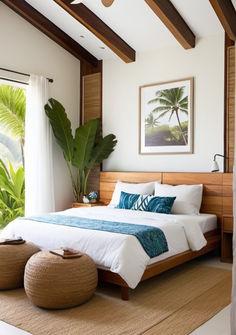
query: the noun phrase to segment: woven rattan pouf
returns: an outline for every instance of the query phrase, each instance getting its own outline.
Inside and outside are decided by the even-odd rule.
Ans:
[[[28,297],[34,304],[40,307],[51,309],[62,309],[76,306],[85,302],[92,296],[96,288],[98,279],[96,266],[92,259],[88,255],[84,254],[78,258],[63,259],[62,257],[53,254],[48,251],[42,251],[37,254],[32,256],[27,263],[25,270],[25,276],[24,280],[25,290]]]
[[[23,286],[24,278],[24,272],[25,266],[28,260],[31,256],[39,251],[38,247],[31,243],[23,243],[25,244],[13,245],[0,245],[0,290],[15,289]]]

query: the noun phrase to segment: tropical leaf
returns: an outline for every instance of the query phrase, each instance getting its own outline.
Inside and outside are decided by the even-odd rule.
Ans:
[[[0,176],[1,174],[4,178],[9,179],[10,177],[10,175],[6,167],[6,166],[2,160],[0,158]]]
[[[174,114],[174,110],[172,110],[168,120],[170,122],[171,119]]]
[[[158,98],[155,98],[149,101],[148,104],[155,103],[160,103],[162,101],[164,102],[165,100],[165,105],[172,105],[171,99],[170,101],[168,98],[160,97],[156,97]]]
[[[18,139],[24,139],[25,131],[25,114],[26,98],[25,93],[23,89],[7,85],[0,85],[0,121],[5,130],[10,133],[10,135]]]
[[[77,128],[75,132],[75,138],[73,138],[70,121],[67,117],[64,107],[59,102],[54,99],[50,99],[48,103],[45,106],[45,112],[49,118],[55,138],[62,149],[66,160],[72,182],[73,190],[76,200],[78,201],[81,191],[85,194],[86,192],[87,178],[92,167],[96,164],[107,158],[114,149],[116,143],[115,136],[111,134],[103,138],[102,135],[100,120],[96,119],[89,120],[86,124]],[[77,182],[75,181],[70,164],[77,168]]]
[[[20,216],[24,216],[24,203],[25,199],[24,184],[24,170],[21,166],[15,173],[14,169],[10,174],[6,169],[7,169],[3,162],[0,159],[0,227],[2,228],[8,224],[11,221]],[[12,175],[14,182],[13,181],[10,175]]]
[[[22,193],[24,190],[24,182],[25,180],[24,171],[22,167],[20,167],[17,171],[15,175],[14,188],[14,192],[17,198],[21,198],[22,197]]]
[[[0,176],[0,188],[5,191],[9,194],[14,198],[15,198],[15,196],[12,183],[10,179],[9,180],[5,178],[1,175]]]
[[[149,113],[148,117],[145,120],[145,128],[152,128],[152,129],[156,127],[157,127],[159,122],[158,123],[157,118],[154,118],[153,113]]]
[[[179,105],[184,105],[182,104],[186,105],[185,104],[188,106],[188,96],[185,97],[179,101]]]
[[[10,160],[9,162],[8,160],[9,166],[10,177],[14,184],[15,181],[16,175],[16,174],[13,167]]]
[[[110,154],[114,151],[115,145],[116,147],[117,141],[115,135],[111,134],[110,134],[106,136],[95,146],[91,156],[91,158],[87,166],[86,166],[89,170],[93,168],[96,163],[101,163],[103,160],[108,158]]]
[[[172,111],[170,110],[163,110],[165,111],[160,114],[159,115],[157,118],[157,119],[161,119],[163,117],[167,114],[169,114],[167,113],[171,111],[171,117],[172,115]]]
[[[63,106],[56,100],[52,98],[51,98],[45,106],[45,110],[46,114],[48,117],[53,130],[54,135],[57,141],[63,152],[65,160],[68,162],[71,162],[73,154],[73,138],[72,134],[71,123],[67,116],[67,115]]]
[[[81,174],[84,169],[87,165],[88,165],[94,145],[97,133],[97,131],[99,124],[99,120],[97,119],[94,119],[90,120],[84,125],[76,129],[75,137],[74,142],[74,149],[72,163],[75,167],[77,167]]]

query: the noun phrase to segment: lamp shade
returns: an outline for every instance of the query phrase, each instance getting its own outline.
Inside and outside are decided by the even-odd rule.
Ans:
[[[211,167],[211,172],[218,172],[219,170],[219,166],[216,160],[213,160],[212,169]]]

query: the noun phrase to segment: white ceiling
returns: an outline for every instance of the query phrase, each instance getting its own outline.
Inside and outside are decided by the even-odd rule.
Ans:
[[[83,3],[105,22],[112,29],[133,48],[138,52],[145,52],[167,46],[175,45],[179,45],[177,41],[145,2],[144,0],[115,0],[112,6],[107,8],[102,5],[100,0],[84,0]],[[40,12],[75,40],[96,57],[99,59],[107,59],[117,57],[112,51],[82,25],[52,0],[27,0],[27,2]],[[196,44],[200,38],[209,35],[223,33],[223,29],[210,4],[209,0],[172,0],[172,2],[196,36]],[[232,1],[236,9],[236,0],[232,0]],[[105,50],[100,48],[105,46]]]

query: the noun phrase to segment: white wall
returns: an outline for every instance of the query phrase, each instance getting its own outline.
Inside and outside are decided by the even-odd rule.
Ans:
[[[104,61],[103,100],[103,126],[104,134],[113,133],[118,137],[118,144],[114,152],[104,164],[104,170],[109,171],[184,171],[210,172],[214,153],[223,153],[224,89],[224,34],[216,36],[211,36],[197,41],[195,49],[185,50],[180,46],[163,48],[150,53],[138,54],[136,63],[126,64],[118,59]],[[138,155],[139,136],[138,132],[139,114],[139,86],[152,83],[158,83],[175,80],[194,76],[194,154],[162,155]]]
[[[22,72],[33,73],[46,76],[54,79],[54,83],[50,84],[51,88],[51,96],[57,99],[63,104],[74,127],[78,126],[79,118],[79,98],[80,76],[80,62],[74,57],[11,10],[6,6],[0,2],[0,29],[1,33],[0,44],[0,67],[7,68]],[[56,207],[57,211],[68,207],[73,199],[71,184],[64,159],[61,151],[54,140],[54,177],[55,187]]]

